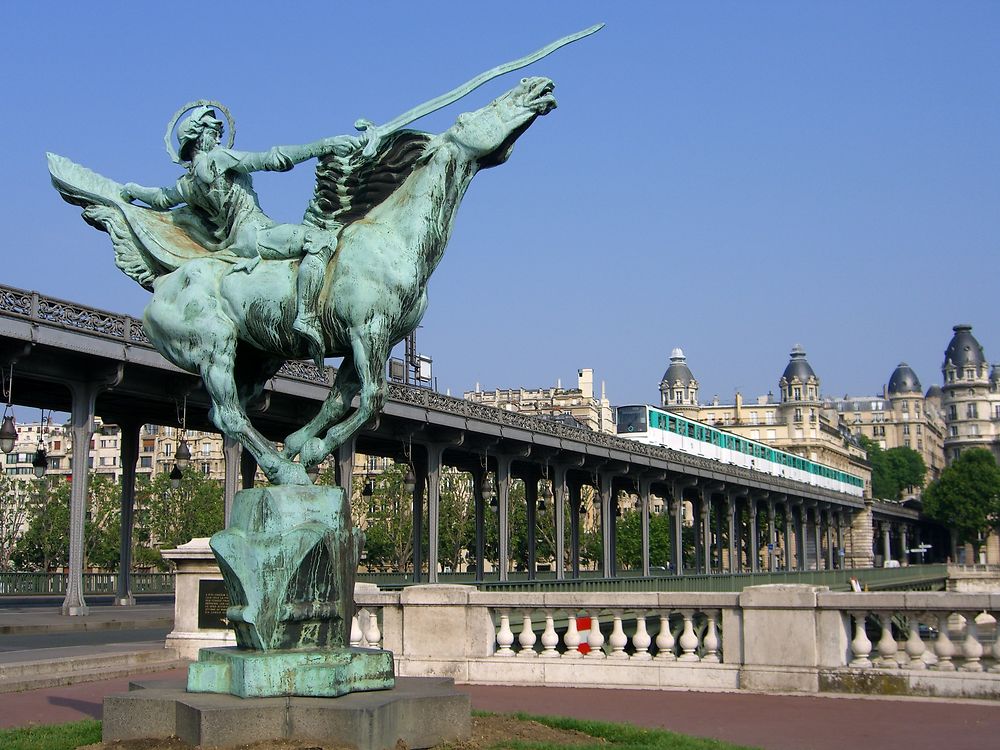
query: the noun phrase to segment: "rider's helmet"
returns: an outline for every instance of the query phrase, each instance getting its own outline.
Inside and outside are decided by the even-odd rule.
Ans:
[[[195,144],[206,126],[217,128],[221,134],[223,127],[223,122],[217,118],[215,110],[211,107],[202,105],[194,108],[189,116],[182,121],[177,130],[177,135],[180,146],[178,154],[182,160],[190,160],[190,150]]]

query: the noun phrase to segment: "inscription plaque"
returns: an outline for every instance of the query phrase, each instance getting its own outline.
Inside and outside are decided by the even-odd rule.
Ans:
[[[223,580],[201,579],[199,583],[198,604],[198,629],[230,629],[231,627],[226,616],[227,610],[230,605],[229,597]]]

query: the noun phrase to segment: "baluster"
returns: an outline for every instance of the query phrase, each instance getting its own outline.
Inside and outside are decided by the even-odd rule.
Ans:
[[[695,662],[699,660],[696,650],[699,644],[698,636],[695,634],[693,626],[693,610],[681,610],[681,614],[683,618],[683,631],[680,636],[679,643],[683,653],[678,657],[678,661],[685,662]]]
[[[558,658],[559,654],[556,648],[558,644],[558,636],[554,627],[554,622],[551,610],[545,610],[545,628],[541,637],[541,642],[543,650],[540,656],[547,658]]]
[[[500,616],[500,624],[496,639],[498,648],[494,655],[501,657],[506,657],[515,656],[511,647],[514,641],[514,636],[510,627],[509,614],[507,611],[501,611]]]
[[[670,627],[669,617],[670,611],[668,610],[660,613],[659,620],[660,620],[659,629],[656,639],[656,644],[658,651],[655,659],[665,661],[675,661],[676,657],[673,651],[675,644],[675,640]]]
[[[867,612],[863,611],[858,611],[850,613],[854,620],[854,629],[855,633],[854,638],[851,642],[851,648],[854,657],[849,665],[854,668],[871,668],[873,664],[869,657],[872,649],[872,644],[867,635],[866,628],[866,622]]]
[[[948,629],[949,612],[937,612],[938,630],[938,636],[934,645],[934,650],[937,657],[937,663],[934,668],[939,671],[954,671],[956,668],[952,660],[952,658],[955,653],[956,649],[949,636]]]
[[[917,613],[909,613],[907,616],[907,623],[909,632],[909,636],[905,644],[905,651],[909,659],[906,668],[913,670],[923,670],[927,668],[927,664],[924,660],[924,655],[926,648],[924,643],[920,636],[919,627],[919,619]]]
[[[517,656],[525,658],[535,658],[537,655],[533,648],[537,638],[533,631],[532,627],[531,612],[527,610],[523,613],[522,628],[518,638],[520,649]]]
[[[994,632],[994,641],[991,651],[994,662],[989,671],[992,673],[1000,673],[1000,611],[992,611],[992,615],[995,621]]]
[[[646,612],[636,612],[636,631],[632,640],[635,651],[631,659],[638,661],[647,661],[652,659],[652,655],[649,652],[649,646],[651,643],[651,639],[647,631],[646,616]]]
[[[360,647],[363,635],[359,623],[358,615],[356,613],[352,618],[351,624],[350,643],[351,647]]]
[[[719,641],[717,627],[717,619],[720,613],[715,610],[710,610],[705,612],[707,619],[707,624],[705,634],[703,640],[704,651],[705,651],[702,662],[717,663],[721,661],[718,654],[719,646]]]
[[[595,614],[590,617],[591,627],[588,636],[587,641],[590,651],[586,654],[585,658],[596,659],[605,659],[606,656],[603,650],[604,641],[604,637],[600,630],[599,614]]]
[[[369,610],[367,627],[364,632],[364,637],[370,648],[379,648],[381,641],[381,635],[378,623],[377,613]]]
[[[624,632],[622,624],[622,611],[613,611],[613,624],[612,631],[608,639],[608,644],[612,650],[608,655],[608,659],[627,659],[628,657],[625,651],[627,643],[627,637]]]
[[[892,635],[892,612],[879,612],[875,614],[878,618],[881,626],[881,636],[877,646],[879,655],[878,668],[883,669],[892,669],[898,666],[896,656],[898,649],[898,645],[895,639]]]
[[[978,626],[976,622],[977,612],[963,612],[966,622],[966,636],[963,642],[962,649],[964,660],[959,670],[969,672],[980,672],[984,670],[981,661],[983,647],[978,638]]]
[[[568,616],[567,630],[563,640],[566,648],[565,652],[562,654],[562,658],[581,658],[583,655],[579,650],[579,645],[581,641],[577,625],[577,618],[575,613],[571,612]]]

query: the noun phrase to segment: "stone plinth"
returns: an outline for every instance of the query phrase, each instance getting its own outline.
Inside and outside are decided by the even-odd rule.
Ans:
[[[191,745],[208,747],[236,745],[270,739],[289,739],[350,745],[362,750],[394,749],[401,740],[411,750],[467,740],[471,732],[470,697],[456,690],[451,680],[440,678],[398,678],[395,689],[368,693],[354,693],[335,698],[286,697],[280,698],[241,698],[230,695],[185,692],[180,681],[139,681],[131,684],[131,692],[105,697],[103,713],[103,740],[158,739],[174,736]]]
[[[392,653],[378,649],[348,647],[340,649],[283,650],[267,652],[228,648],[207,648],[200,651],[198,661],[189,667],[187,685],[188,692],[227,693],[244,698],[283,696],[337,697],[351,692],[392,689],[394,682],[394,666]]]
[[[232,629],[209,628],[199,627],[199,589],[202,581],[222,581],[222,576],[214,555],[210,547],[208,538],[197,538],[172,550],[164,550],[161,555],[175,564],[175,598],[174,629],[168,634],[165,645],[175,649],[182,659],[197,660],[200,648],[232,646],[237,643]]]

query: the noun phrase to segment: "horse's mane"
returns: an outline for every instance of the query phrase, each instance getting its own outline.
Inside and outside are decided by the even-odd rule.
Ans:
[[[373,158],[362,157],[360,151],[349,157],[340,157],[330,154],[320,159],[316,171],[316,185],[313,196],[305,213],[303,223],[325,229],[332,229],[349,224],[361,218],[395,191],[411,173],[430,139],[430,134],[403,130],[384,138]]]

